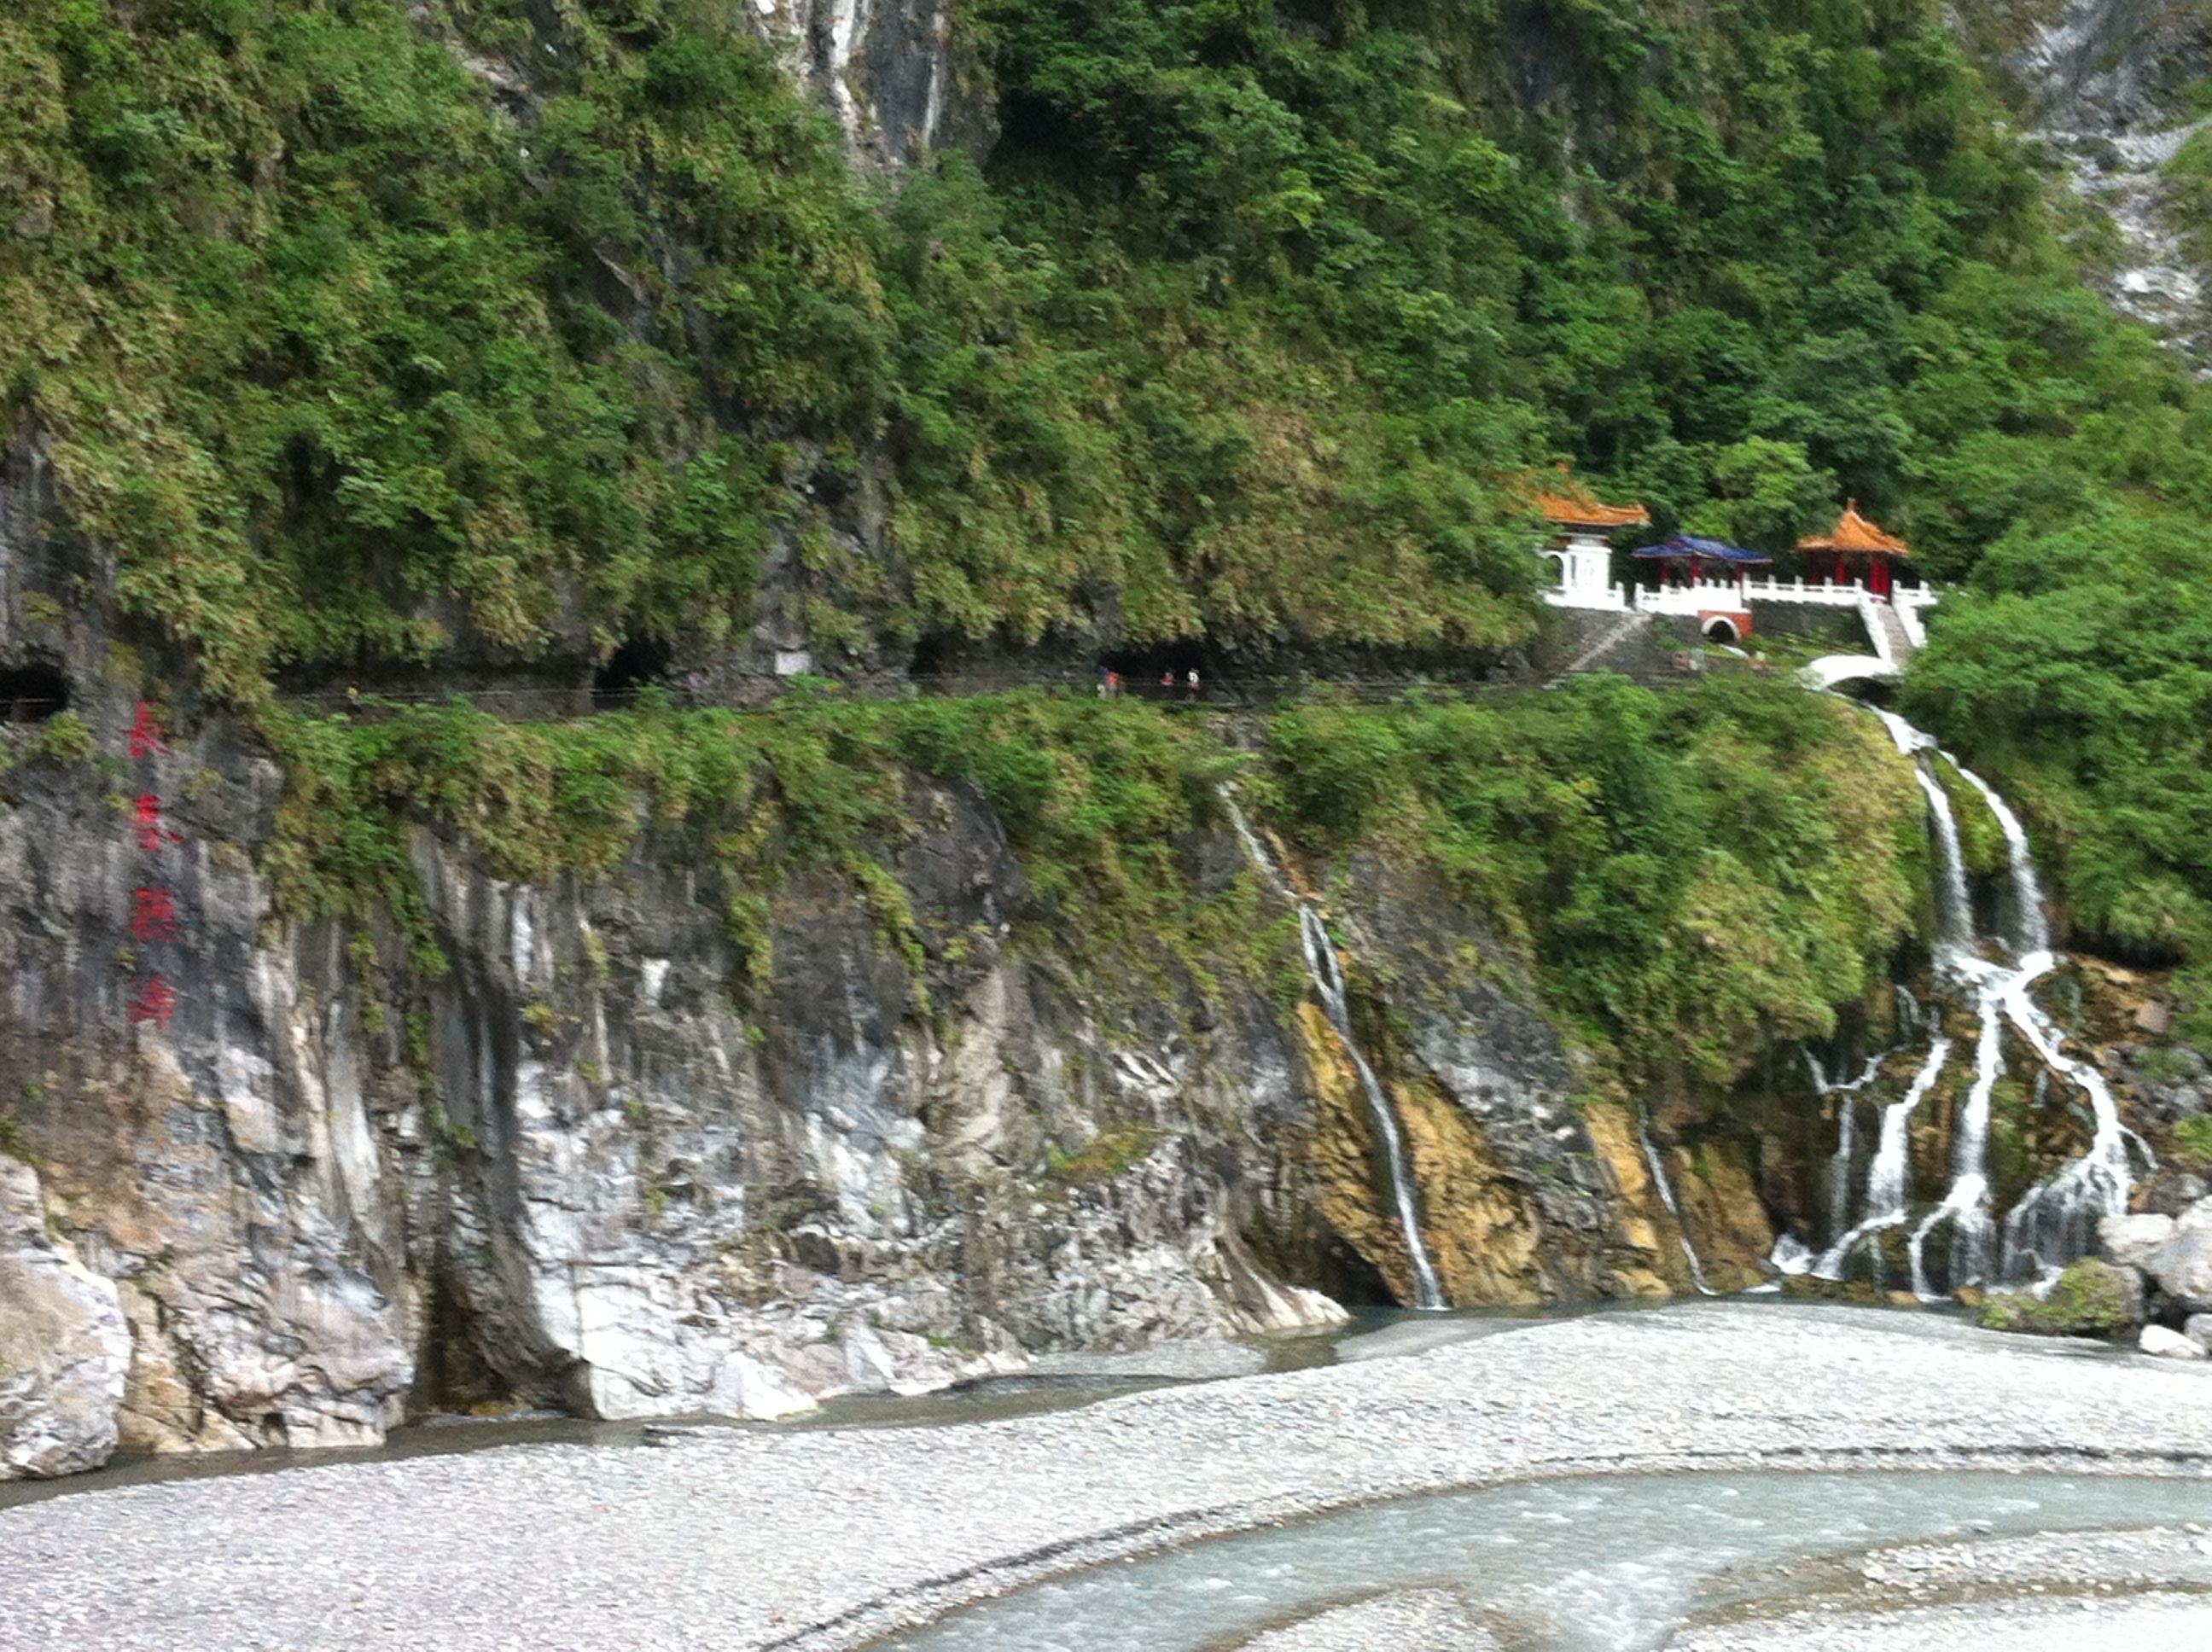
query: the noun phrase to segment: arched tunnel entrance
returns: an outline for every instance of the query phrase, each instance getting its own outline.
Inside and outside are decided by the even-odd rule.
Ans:
[[[34,662],[15,667],[0,668],[0,723],[28,723],[48,720],[67,708],[70,701],[66,676],[57,666]]]

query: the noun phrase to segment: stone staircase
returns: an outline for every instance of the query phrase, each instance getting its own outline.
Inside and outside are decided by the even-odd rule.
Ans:
[[[1882,636],[1878,640],[1877,652],[1887,661],[1902,670],[1915,651],[1915,646],[1895,608],[1887,602],[1878,601],[1869,604],[1869,623],[1879,627]]]

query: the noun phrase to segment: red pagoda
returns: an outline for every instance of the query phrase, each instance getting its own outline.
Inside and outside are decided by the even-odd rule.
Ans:
[[[1855,499],[1850,502],[1830,534],[1801,539],[1796,549],[1808,555],[1808,574],[1816,580],[1825,574],[1831,575],[1833,584],[1863,583],[1870,594],[1887,598],[1893,586],[1892,559],[1910,556],[1907,543],[1884,531],[1857,513]]]

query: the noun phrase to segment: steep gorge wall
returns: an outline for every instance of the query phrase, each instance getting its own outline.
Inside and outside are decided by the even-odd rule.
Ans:
[[[887,945],[865,892],[828,873],[791,877],[769,903],[773,974],[751,987],[724,922],[733,889],[686,843],[646,829],[611,876],[521,885],[492,878],[464,838],[421,825],[411,840],[416,887],[445,969],[420,969],[392,913],[352,927],[281,912],[264,867],[286,780],[258,745],[161,671],[158,644],[117,618],[105,558],[67,529],[28,429],[9,452],[0,496],[0,670],[45,662],[68,686],[68,714],[0,729],[11,762],[0,787],[0,1148],[15,1156],[5,1266],[71,1285],[70,1329],[10,1338],[0,1436],[90,1415],[72,1452],[14,1451],[8,1472],[85,1467],[111,1436],[129,1449],[362,1443],[421,1408],[527,1400],[607,1418],[707,1412],[772,1417],[838,1393],[927,1386],[1023,1364],[1033,1352],[1324,1326],[1401,1266],[1334,1035],[1256,979],[1089,975],[1084,945],[1040,915],[996,818],[970,792],[911,777],[908,835],[885,853],[923,945],[919,963]],[[1616,1128],[1569,1105],[1577,1082],[1559,1035],[1504,986],[1461,967],[1494,946],[1435,889],[1363,860],[1342,916],[1386,971],[1405,1046],[1392,1056],[1453,1291],[1462,1300],[1534,1301],[1651,1291],[1680,1282],[1674,1237]],[[1194,882],[1224,886],[1249,870],[1224,825],[1182,846]],[[133,933],[134,888],[175,890],[174,938]],[[142,699],[164,720],[167,751],[132,758],[130,736]],[[131,1014],[156,969],[179,994],[167,1026]],[[177,840],[145,850],[131,801],[143,789]]]

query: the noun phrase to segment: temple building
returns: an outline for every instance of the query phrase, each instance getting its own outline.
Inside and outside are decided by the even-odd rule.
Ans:
[[[1718,540],[1680,533],[1660,544],[1634,551],[1636,560],[1650,562],[1667,585],[1695,586],[1716,581],[1734,580],[1741,592],[1748,568],[1771,566],[1772,557]]]
[[[1677,590],[1692,598],[1700,631],[1712,641],[1736,644],[1751,636],[1753,623],[1747,570],[1755,567],[1771,567],[1772,559],[1765,554],[1715,539],[1679,533],[1659,544],[1638,550],[1633,556],[1652,565],[1659,590]]]
[[[1910,556],[1907,543],[1886,532],[1862,516],[1852,500],[1829,534],[1799,540],[1796,549],[1806,555],[1808,579],[1829,579],[1834,585],[1861,584],[1874,596],[1888,597],[1893,586],[1892,560]]]
[[[1643,505],[1610,506],[1600,501],[1561,463],[1553,473],[1539,473],[1527,479],[1528,500],[1554,531],[1543,553],[1556,559],[1561,569],[1558,598],[1570,605],[1613,606],[1610,534],[1624,528],[1648,525],[1650,518]]]

